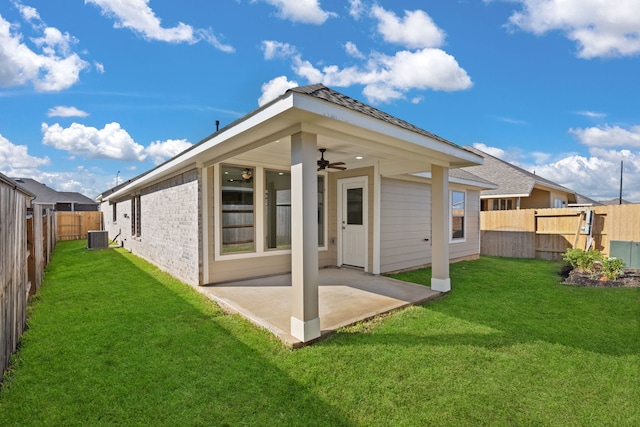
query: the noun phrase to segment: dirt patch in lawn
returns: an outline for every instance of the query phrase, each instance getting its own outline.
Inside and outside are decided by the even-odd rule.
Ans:
[[[624,271],[623,275],[615,280],[608,280],[603,277],[595,276],[588,272],[581,272],[571,268],[572,267],[564,266],[559,274],[564,278],[564,284],[569,285],[592,287],[640,287],[640,270],[632,270],[628,269]]]

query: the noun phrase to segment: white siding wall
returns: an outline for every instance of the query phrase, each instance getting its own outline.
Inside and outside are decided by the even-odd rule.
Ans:
[[[120,200],[117,204],[117,219],[115,224],[112,220],[112,206],[102,202],[101,209],[104,213],[105,229],[109,231],[109,238],[113,240],[119,232],[118,242],[135,254],[153,263],[163,270],[191,285],[198,285],[200,272],[199,255],[200,240],[199,219],[199,211],[200,189],[197,170],[192,170],[145,189],[141,191],[141,237],[131,236],[131,199]]]
[[[431,186],[428,184],[384,178],[382,180],[381,195],[381,273],[420,267],[431,264]],[[466,237],[464,241],[450,243],[450,257],[452,261],[463,259],[472,258],[479,256],[479,226],[480,204],[479,191],[457,186],[451,184],[450,189],[466,191]],[[426,237],[429,241],[425,242]]]
[[[423,266],[431,262],[431,201],[430,186],[425,184],[384,178],[381,185],[381,273]],[[428,242],[423,240],[429,238]]]

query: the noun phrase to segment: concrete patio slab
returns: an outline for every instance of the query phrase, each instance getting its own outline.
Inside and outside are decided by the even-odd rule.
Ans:
[[[433,290],[429,287],[400,281],[382,276],[376,276],[357,270],[346,268],[328,268],[319,270],[319,309],[321,333],[325,336],[339,328],[365,320],[386,312],[410,305],[420,304],[428,300],[438,297],[441,293]],[[222,306],[225,310],[238,313],[258,325],[270,331],[289,346],[296,347],[303,345],[299,340],[290,335],[292,287],[291,275],[289,274],[200,287],[197,289]]]

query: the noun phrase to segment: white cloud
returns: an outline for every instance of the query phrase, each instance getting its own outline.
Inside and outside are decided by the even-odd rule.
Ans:
[[[618,196],[620,183],[620,161],[624,161],[623,190],[623,197],[628,200],[640,202],[640,153],[634,153],[628,150],[617,151],[613,150],[591,149],[589,158],[577,155],[564,158],[556,162],[545,165],[535,165],[535,169],[538,174],[595,200],[604,200],[613,198]]]
[[[364,12],[365,8],[361,0],[349,0],[349,15],[356,20],[358,20]]]
[[[25,21],[37,23],[41,23],[41,19],[39,14],[36,8],[30,6],[26,6],[18,2],[14,2],[14,5],[18,10],[22,16]]]
[[[475,148],[494,157],[505,160],[506,154],[504,150],[500,148],[496,147],[487,146],[486,144],[482,143],[474,143],[473,146]]]
[[[264,53],[264,59],[269,60],[276,58],[286,58],[290,57],[296,53],[296,48],[290,44],[271,40],[264,40],[262,43],[262,49]]]
[[[262,85],[261,87],[262,93],[258,101],[259,106],[262,106],[286,92],[289,89],[298,86],[298,83],[294,81],[289,81],[286,76],[279,76]]]
[[[445,35],[444,31],[437,27],[429,15],[421,10],[409,11],[405,9],[405,15],[402,20],[392,12],[386,10],[377,5],[372,8],[371,13],[378,21],[378,31],[383,37],[385,41],[392,43],[399,44],[412,49],[440,47],[444,41]]]
[[[602,126],[580,129],[570,129],[569,132],[577,137],[579,142],[587,146],[600,147],[640,147],[640,126],[634,126],[628,129],[625,129],[618,126],[613,126],[606,125]]]
[[[99,74],[104,74],[105,70],[103,63],[98,62],[94,62],[94,66],[96,70]]]
[[[454,57],[439,49],[426,48],[414,52],[408,51],[400,51],[392,56],[375,53],[371,54],[364,66],[360,67],[353,66],[342,69],[335,65],[325,66],[321,70],[314,67],[310,62],[302,60],[300,56],[294,57],[293,69],[296,74],[307,79],[311,83],[322,83],[328,86],[344,87],[359,84],[365,84],[363,92],[370,102],[387,102],[393,99],[402,98],[407,91],[414,89],[422,90],[426,89],[448,91],[465,90],[473,85],[466,71],[459,66]]]
[[[41,172],[28,176],[58,191],[71,192],[78,192],[92,199],[106,189],[102,177],[98,177],[83,166],[78,166],[75,170],[60,172]]]
[[[32,84],[37,91],[59,91],[69,88],[78,81],[80,72],[87,67],[88,63],[81,59],[78,54],[72,51],[72,47],[76,42],[75,38],[52,27],[47,27],[41,22],[36,10],[32,8],[22,7],[22,16],[30,20],[39,22],[38,26],[34,26],[34,31],[38,31],[42,35],[32,39],[35,48],[39,50],[39,54],[24,43],[22,34],[16,32],[14,27],[0,15],[0,71],[0,86],[8,87]]]
[[[531,155],[535,160],[535,164],[544,164],[544,163],[549,161],[551,157],[551,154],[542,152],[532,152]]]
[[[640,3],[636,0],[617,0],[613,1],[593,0],[515,0],[522,5],[522,10],[513,13],[509,19],[510,25],[538,35],[557,30],[565,33],[566,37],[578,44],[578,57],[587,58],[636,55],[640,53]]]
[[[604,118],[608,115],[604,113],[602,113],[590,111],[580,111],[575,114],[594,119]]]
[[[104,15],[115,18],[114,28],[126,28],[136,32],[146,39],[174,43],[186,43],[193,44],[203,40],[211,44],[218,49],[225,52],[234,52],[234,47],[221,43],[218,39],[210,30],[196,29],[189,25],[180,22],[175,27],[167,28],[162,27],[160,18],[158,18],[148,4],[150,0],[130,0],[126,1],[116,0],[85,0],[85,3],[90,3],[99,7]]]
[[[145,151],[151,158],[154,164],[158,165],[166,160],[175,156],[192,146],[192,144],[185,139],[176,140],[172,139],[164,141],[156,141],[151,143],[145,150]]]
[[[345,50],[349,56],[359,59],[365,59],[366,57],[358,48],[353,42],[349,41],[347,42],[346,42],[344,46]]]
[[[72,106],[56,106],[48,110],[47,117],[86,117],[90,114],[77,108]]]
[[[135,142],[126,130],[122,129],[119,123],[115,122],[105,125],[103,129],[99,129],[72,122],[71,127],[65,128],[56,123],[50,126],[42,122],[43,143],[58,149],[64,150],[76,155],[81,155],[89,159],[112,159],[128,161],[143,161],[146,157],[143,146]]]
[[[523,120],[506,117],[497,116],[495,119],[502,122],[511,124],[520,125],[525,125],[528,123],[527,122]]]
[[[417,90],[457,91],[470,88],[473,84],[468,74],[457,62],[453,56],[438,48],[426,47],[415,50],[400,50],[391,55],[373,51],[365,55],[352,41],[347,41],[344,45],[345,52],[354,59],[361,60],[357,64],[344,67],[334,64],[318,66],[303,58],[295,47],[285,43],[267,41],[262,43],[266,60],[275,57],[291,57],[293,72],[311,84],[320,83],[333,87],[347,87],[355,85],[363,85],[363,93],[370,103],[383,103],[399,99],[405,99],[410,91]],[[394,14],[376,6],[371,16],[375,16],[379,19],[381,30],[390,41],[403,43],[408,46],[432,46],[441,44],[445,33],[438,29],[428,15],[421,11],[406,11],[404,19],[397,18]],[[417,103],[423,100],[422,95],[414,95],[409,98],[411,103]],[[352,1],[351,6],[363,7],[361,2]]]
[[[15,145],[0,133],[0,172],[10,177],[25,176],[36,171],[38,167],[51,164],[49,157],[36,157],[28,154],[28,147],[25,145]]]
[[[278,9],[278,14],[281,18],[296,22],[319,25],[322,24],[330,17],[336,16],[335,13],[325,11],[320,6],[318,0],[264,0],[268,3]]]

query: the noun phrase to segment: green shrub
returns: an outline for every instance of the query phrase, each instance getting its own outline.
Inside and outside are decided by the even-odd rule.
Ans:
[[[590,250],[586,251],[582,249],[576,248],[574,249],[568,249],[563,256],[563,260],[571,265],[575,269],[586,272],[591,272],[595,270],[595,265],[603,260],[601,252],[597,250]]]
[[[623,274],[624,269],[625,265],[623,260],[615,257],[609,257],[603,259],[601,263],[602,265],[602,273],[610,280],[615,280]]]

